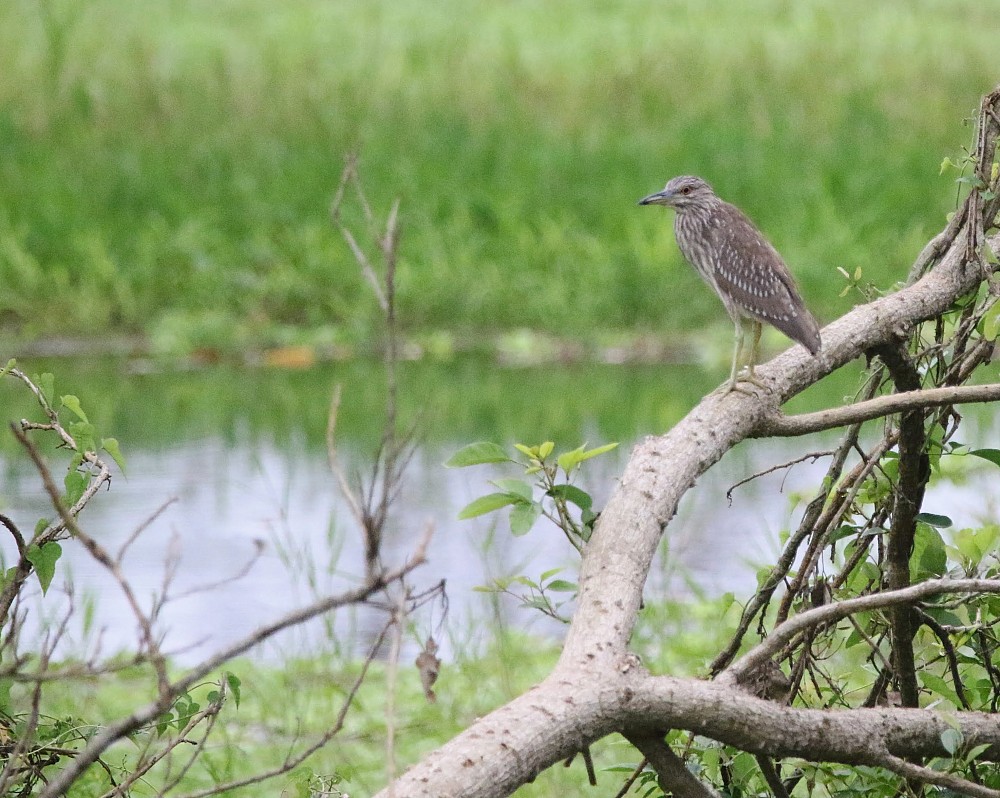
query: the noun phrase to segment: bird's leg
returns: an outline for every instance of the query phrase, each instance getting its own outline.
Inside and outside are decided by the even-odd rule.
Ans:
[[[745,333],[741,320],[738,316],[734,321],[735,325],[735,339],[733,356],[730,377],[722,393],[728,393],[736,389],[737,383],[737,375],[744,345]]]
[[[741,317],[736,320],[736,334],[737,338],[730,378],[725,391],[727,393],[735,390],[750,394],[750,391],[744,391],[739,387],[738,382],[748,382],[760,388],[767,388],[766,384],[756,377],[754,369],[758,355],[759,342],[762,332],[762,326],[760,322],[755,320],[747,320],[751,328],[751,337],[750,355],[746,364],[746,369],[745,373],[740,373],[740,362],[745,344],[746,330],[744,326],[744,319]]]
[[[761,387],[765,387],[763,383],[755,377],[755,366],[757,362],[759,346],[759,342],[762,334],[762,324],[755,320],[751,322],[752,330],[751,353],[747,364],[748,372],[744,379],[752,383]]]

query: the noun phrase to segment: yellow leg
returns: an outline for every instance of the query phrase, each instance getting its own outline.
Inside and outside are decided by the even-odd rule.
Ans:
[[[751,352],[748,364],[748,381],[758,385],[762,385],[756,378],[754,369],[757,362],[758,356],[759,343],[762,332],[762,326],[760,322],[756,321],[752,321],[752,337]]]
[[[738,386],[738,382],[748,382],[758,387],[767,388],[766,384],[757,378],[754,369],[758,355],[759,343],[762,332],[762,324],[755,320],[745,320],[741,317],[736,322],[736,340],[730,377],[722,392],[727,393],[736,390],[741,390]],[[741,361],[745,346],[746,330],[744,323],[750,326],[751,337],[750,354],[746,364],[746,373],[741,373]]]
[[[735,342],[730,377],[725,389],[726,393],[730,392],[735,389],[737,382],[737,377],[745,341],[745,332],[740,319],[737,319],[735,323]]]

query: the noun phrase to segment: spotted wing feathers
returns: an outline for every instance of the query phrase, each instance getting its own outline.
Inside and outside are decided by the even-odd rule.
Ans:
[[[791,274],[776,250],[738,208],[722,202],[712,222],[704,232],[712,240],[706,251],[712,252],[715,281],[730,314],[734,313],[770,324],[815,354],[819,350],[821,343],[818,324],[804,304]]]

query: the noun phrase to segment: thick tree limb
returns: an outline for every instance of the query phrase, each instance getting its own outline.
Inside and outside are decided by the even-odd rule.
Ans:
[[[789,708],[713,682],[652,676],[636,669],[616,678],[590,678],[570,683],[555,673],[540,685],[476,723],[445,747],[430,754],[422,763],[395,782],[396,795],[418,798],[434,795],[502,798],[545,768],[566,758],[579,748],[621,728],[671,728],[688,730],[757,754],[876,766],[886,765],[886,752],[894,756],[949,757],[940,737],[950,723],[958,723],[968,745],[990,744],[989,757],[1000,755],[1000,724],[988,713],[949,713],[948,719],[931,710],[887,709],[820,710]],[[480,778],[486,769],[491,779]]]
[[[643,587],[659,541],[686,491],[733,446],[763,429],[789,397],[871,349],[905,340],[914,326],[945,313],[957,299],[973,291],[985,276],[980,263],[969,260],[970,224],[963,224],[941,248],[938,264],[911,286],[849,312],[823,330],[823,350],[814,358],[797,345],[756,371],[769,388],[752,395],[711,393],[667,434],[647,438],[635,447],[618,485],[601,514],[580,566],[578,605],[557,667],[543,683],[479,720],[406,773],[379,796],[404,795],[408,798],[501,798],[536,776],[540,771],[610,733],[626,729],[686,729],[761,755],[886,766],[885,754],[902,759],[948,755],[939,736],[949,725],[934,712],[916,709],[815,710],[792,708],[750,696],[733,685],[648,675],[628,657],[627,648],[641,603]],[[1000,726],[993,715],[964,712],[950,718],[970,745],[989,744],[991,757],[1000,754]],[[779,631],[806,628],[818,620],[805,612],[779,627]],[[941,585],[927,583],[907,588],[913,599],[943,590]],[[989,580],[969,580],[969,590],[996,588]],[[846,612],[849,602],[812,611]],[[772,651],[775,634],[753,652]],[[1000,104],[1000,93],[987,99]],[[729,670],[746,665],[746,657]],[[875,595],[854,601],[879,600]]]
[[[881,343],[899,340],[912,326],[946,311],[954,301],[977,286],[981,274],[964,266],[965,236],[960,232],[937,268],[907,289],[851,311],[824,330],[822,354],[814,359],[797,346],[757,370],[772,390],[752,398],[737,393],[709,395],[666,435],[647,438],[635,447],[618,487],[603,511],[581,565],[579,602],[558,667],[543,684],[481,719],[401,777],[393,786],[398,796],[505,796],[546,768],[606,734],[636,722],[614,689],[624,678],[619,669],[639,607],[643,585],[663,530],[676,512],[679,501],[696,479],[736,444],[777,414],[779,405],[812,382]],[[673,709],[662,705],[644,718],[662,728],[687,728],[748,750],[778,756],[805,756],[837,761],[879,764],[874,751],[863,744],[882,738],[883,726],[865,726],[859,713],[888,710],[856,710],[805,715],[816,727],[795,726],[807,738],[815,737],[815,748],[767,737],[755,720],[741,727],[731,712],[716,724],[694,718],[681,719]],[[910,710],[892,728],[902,739],[922,742],[911,747],[896,745],[902,756],[946,755],[933,729],[942,730],[922,712]],[[704,698],[702,682],[673,681],[672,700]],[[776,707],[770,702],[748,699],[779,716],[807,711]],[[739,693],[730,686],[720,704],[734,710]],[[916,599],[934,592],[931,582],[909,588]],[[604,706],[601,712],[583,709],[596,699]],[[787,719],[775,722],[775,732],[786,726]],[[983,716],[975,733],[989,725]],[[796,625],[803,613],[780,628]],[[855,601],[878,600],[876,595]]]

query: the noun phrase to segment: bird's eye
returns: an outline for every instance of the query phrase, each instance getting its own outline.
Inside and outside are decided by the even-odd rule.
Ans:
[[[692,189],[688,186],[686,186],[681,189],[681,193],[684,195],[689,195]]]

